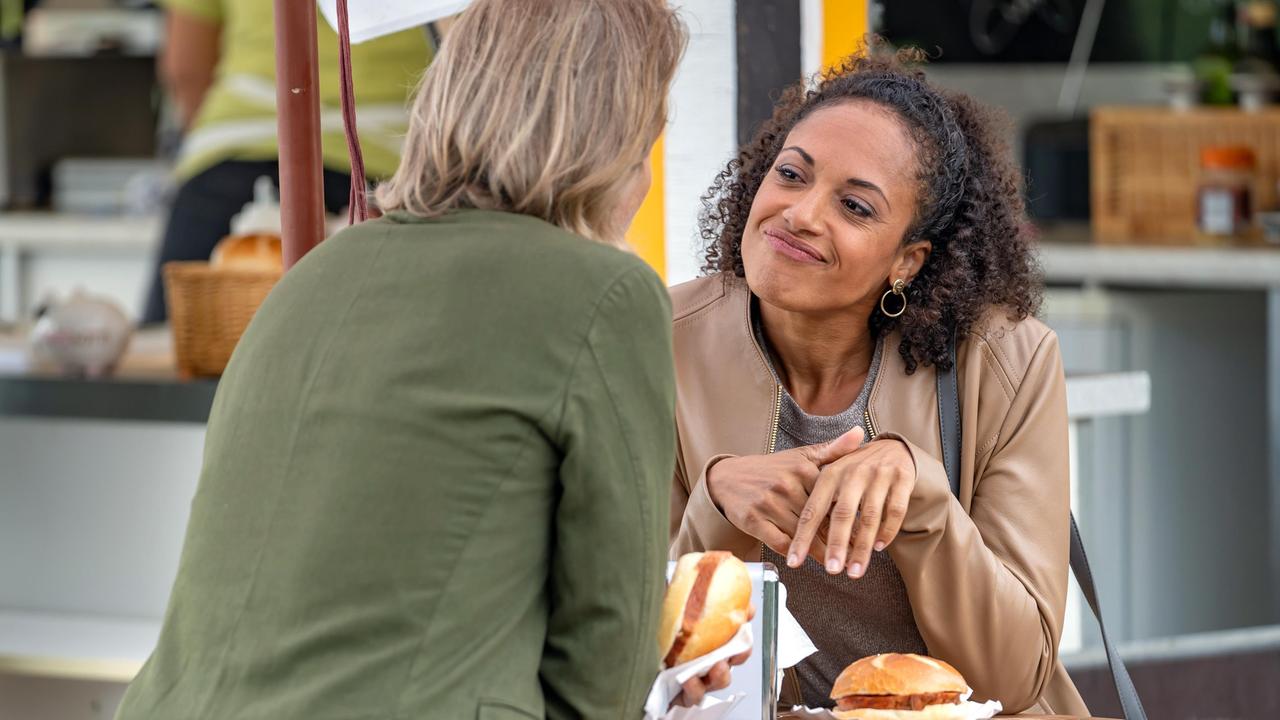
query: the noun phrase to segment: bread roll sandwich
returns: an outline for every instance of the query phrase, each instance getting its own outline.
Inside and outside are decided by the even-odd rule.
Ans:
[[[838,704],[833,714],[842,720],[968,720],[974,717],[990,717],[993,712],[982,712],[982,707],[966,701],[970,690],[964,678],[955,668],[938,659],[912,654],[882,654],[861,659],[848,666],[836,680],[830,696]]]
[[[680,558],[667,590],[663,607],[659,636],[659,645],[664,668],[674,667],[707,654],[726,644],[750,618],[751,581],[745,564],[729,552],[688,553]]]

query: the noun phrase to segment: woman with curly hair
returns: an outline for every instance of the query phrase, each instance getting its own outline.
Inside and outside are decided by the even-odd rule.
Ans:
[[[952,663],[970,681],[978,699],[998,699],[1008,712],[1088,714],[1057,656],[1067,590],[1069,501],[1065,386],[1057,337],[1033,316],[1041,302],[1041,278],[1025,226],[1018,176],[992,114],[969,98],[934,87],[911,64],[917,57],[854,57],[814,86],[792,88],[777,105],[773,116],[720,175],[705,202],[706,276],[674,288],[678,454],[673,497],[672,554],[715,548],[778,564],[793,613],[820,649],[788,675],[783,699],[826,706],[834,677],[852,660],[879,652],[924,652]],[[960,489],[953,495],[944,466],[936,370],[951,368],[953,347],[961,404]]]

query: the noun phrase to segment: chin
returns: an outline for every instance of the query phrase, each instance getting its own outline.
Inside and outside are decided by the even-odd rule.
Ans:
[[[821,284],[798,267],[779,267],[784,263],[774,262],[765,262],[755,266],[744,258],[746,281],[750,291],[764,303],[791,312],[818,312],[830,309],[831,294],[826,294],[825,300],[820,289]]]
[[[744,243],[742,257],[747,285],[753,294],[768,304],[792,311],[800,311],[807,308],[806,296],[811,296],[814,282],[802,268],[793,263],[783,262],[766,249],[752,248]]]

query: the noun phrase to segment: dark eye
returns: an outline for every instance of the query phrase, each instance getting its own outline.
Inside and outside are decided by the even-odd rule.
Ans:
[[[864,218],[869,218],[873,216],[874,212],[870,206],[854,198],[844,198],[842,203],[850,212],[859,217]]]
[[[775,168],[775,172],[783,178],[784,180],[792,182],[799,181],[800,177],[798,173],[787,165],[782,165]]]

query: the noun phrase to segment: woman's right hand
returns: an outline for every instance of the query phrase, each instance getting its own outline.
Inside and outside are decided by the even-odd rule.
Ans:
[[[769,454],[724,458],[710,467],[706,479],[708,494],[729,522],[742,531],[760,540],[776,553],[786,556],[799,522],[799,517],[818,478],[821,468],[859,449],[864,436],[863,428],[857,427],[832,441]],[[825,552],[825,547],[815,540],[811,553]]]

